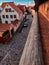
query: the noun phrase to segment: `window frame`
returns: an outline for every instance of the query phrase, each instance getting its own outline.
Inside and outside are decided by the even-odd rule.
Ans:
[[[11,12],[11,8],[9,8],[9,12]]]
[[[17,18],[15,14],[14,17],[15,18]]]
[[[6,14],[6,18],[9,18],[8,14],[7,16]]]
[[[5,18],[5,15],[2,15],[3,18]]]
[[[10,15],[10,18],[13,18],[13,15]]]
[[[8,9],[6,7],[5,11],[8,12]]]

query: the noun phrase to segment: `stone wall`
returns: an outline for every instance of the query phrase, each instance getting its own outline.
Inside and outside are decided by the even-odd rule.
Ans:
[[[43,62],[42,55],[42,51],[41,44],[39,31],[38,24],[38,19],[37,12],[36,12],[33,18],[32,24],[30,30],[26,43],[23,51],[22,56],[20,60],[20,64],[18,65],[44,65]]]
[[[43,65],[49,65],[49,22],[40,12],[39,15],[39,21],[40,31],[42,44],[43,52],[43,57],[45,64]]]

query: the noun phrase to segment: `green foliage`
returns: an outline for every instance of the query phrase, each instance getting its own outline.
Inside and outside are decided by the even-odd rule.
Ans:
[[[6,31],[1,35],[4,36],[10,31],[8,30]]]

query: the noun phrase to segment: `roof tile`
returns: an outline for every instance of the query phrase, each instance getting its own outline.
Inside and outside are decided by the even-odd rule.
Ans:
[[[0,24],[0,31],[10,30],[11,24]]]
[[[17,26],[17,25],[19,21],[19,20],[16,19],[12,24],[15,26]]]

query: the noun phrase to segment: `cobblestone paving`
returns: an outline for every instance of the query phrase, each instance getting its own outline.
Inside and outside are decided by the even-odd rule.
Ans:
[[[15,33],[15,34],[11,40],[7,43],[5,44],[0,44],[0,65],[18,65],[19,63],[19,61],[21,57],[24,46],[27,39],[27,38],[30,28],[32,22],[30,20],[26,22],[28,22],[28,27],[27,28],[23,28],[21,32],[22,33],[17,33],[19,32]]]

